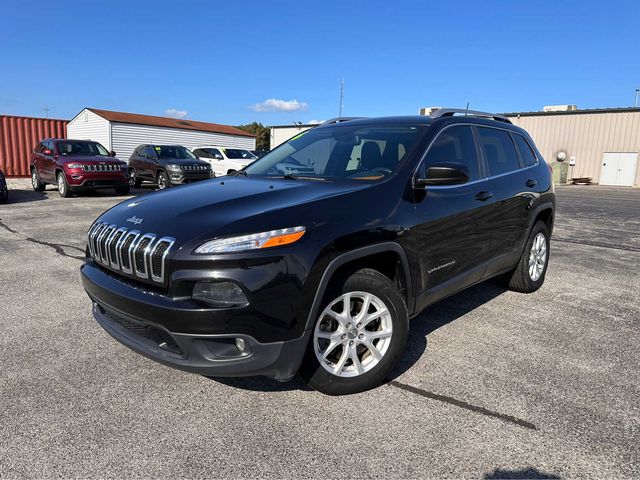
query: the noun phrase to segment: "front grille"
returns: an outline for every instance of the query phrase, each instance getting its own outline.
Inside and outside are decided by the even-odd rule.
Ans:
[[[175,354],[182,355],[183,353],[171,334],[163,329],[150,325],[132,321],[113,312],[102,309],[100,310],[113,322],[118,324],[132,334],[142,339],[152,343],[156,346]]]
[[[144,233],[104,222],[96,222],[88,232],[88,244],[90,256],[98,263],[114,271],[163,284],[165,280],[165,265],[167,256],[176,239],[170,237],[163,237],[156,240],[156,235],[151,233]]]
[[[181,165],[180,168],[184,171],[204,171],[209,170],[209,167],[204,165]]]
[[[87,172],[108,172],[119,171],[121,167],[119,164],[83,164],[83,170]]]

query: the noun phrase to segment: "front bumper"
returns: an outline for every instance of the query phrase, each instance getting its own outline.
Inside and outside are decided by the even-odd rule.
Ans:
[[[65,172],[68,184],[71,189],[75,191],[82,190],[109,188],[123,187],[127,186],[129,181],[127,176],[123,173],[109,172],[94,172],[73,171],[69,172]]]
[[[135,287],[90,265],[85,265],[81,268],[83,285],[93,303],[93,315],[97,322],[114,338],[131,349],[163,364],[182,370],[209,376],[245,376],[262,375],[279,380],[286,380],[294,376],[302,360],[309,338],[309,332],[291,340],[260,342],[254,336],[242,331],[235,331],[228,322],[224,311],[208,309],[196,306],[189,300],[172,298]],[[242,353],[235,345],[237,337],[245,341],[246,348]],[[218,333],[223,325],[224,333]]]
[[[173,171],[168,171],[169,180],[171,184],[175,185],[179,185],[186,184],[203,180],[211,179],[212,175],[210,171],[202,172],[195,172]]]

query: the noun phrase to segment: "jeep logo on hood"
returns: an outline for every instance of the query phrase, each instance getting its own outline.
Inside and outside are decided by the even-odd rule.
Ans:
[[[143,221],[143,219],[135,216],[133,216],[131,217],[126,219],[126,221],[134,224],[137,225],[141,224]]]

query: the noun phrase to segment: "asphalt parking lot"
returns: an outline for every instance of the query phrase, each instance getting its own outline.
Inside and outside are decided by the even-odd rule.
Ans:
[[[329,397],[310,390],[297,380],[283,384],[260,378],[214,380],[170,369],[136,354],[109,337],[92,319],[90,302],[81,287],[79,276],[86,229],[101,212],[124,198],[103,194],[63,199],[50,186],[44,193],[31,192],[28,181],[11,181],[11,203],[0,206],[0,477],[224,477],[323,478],[368,477],[391,478],[440,477],[491,478],[640,477],[640,189],[589,187],[558,187],[558,211],[547,280],[542,289],[531,296],[505,291],[495,280],[479,285],[435,305],[414,321],[406,356],[387,384],[373,391],[346,397]]]

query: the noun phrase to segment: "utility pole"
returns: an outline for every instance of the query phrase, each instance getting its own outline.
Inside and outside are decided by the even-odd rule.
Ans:
[[[50,110],[46,105],[42,110],[43,110],[45,114],[45,118],[48,118],[48,114]]]
[[[342,79],[340,83],[340,87],[339,106],[339,113],[338,117],[342,117],[343,107],[344,87],[344,79]]]
[[[635,91],[635,98],[634,107],[638,107],[638,97],[640,90],[640,88],[636,88]]]

